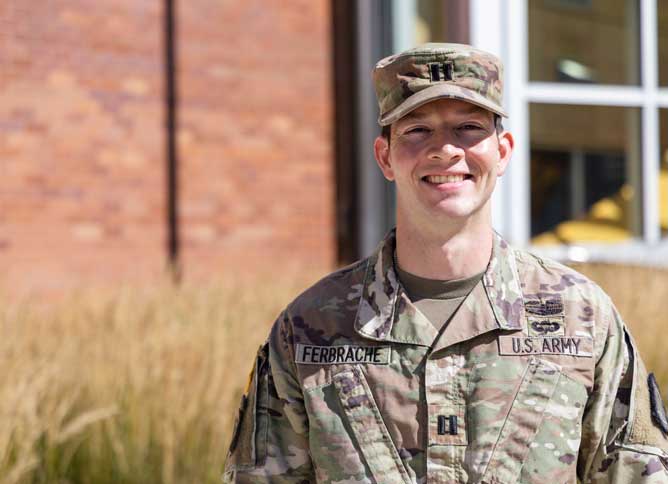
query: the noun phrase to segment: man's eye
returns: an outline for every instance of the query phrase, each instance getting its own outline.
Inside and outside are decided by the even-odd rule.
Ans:
[[[404,134],[416,134],[425,133],[429,132],[429,129],[425,127],[417,126],[418,127],[413,127],[409,128],[404,131]]]
[[[483,128],[477,125],[473,124],[466,124],[461,126],[460,125],[460,129],[465,130],[474,130],[483,129]]]

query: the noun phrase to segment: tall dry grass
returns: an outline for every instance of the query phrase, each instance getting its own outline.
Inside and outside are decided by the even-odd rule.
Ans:
[[[610,264],[582,264],[573,266],[599,284],[611,297],[631,331],[649,371],[654,372],[662,387],[664,400],[668,397],[668,360],[666,356],[668,348],[668,270],[664,269],[635,266],[622,266]]]
[[[290,278],[261,284],[223,282],[197,287],[122,288],[115,291],[79,293],[57,302],[0,302],[0,483],[63,484],[218,483],[236,407],[255,352],[280,309],[305,285],[305,279]],[[668,369],[661,340],[668,325],[662,303],[668,299],[668,273],[645,269],[590,266],[580,268],[608,289],[631,326],[649,365],[668,389]]]
[[[0,304],[0,483],[87,483],[91,484],[172,483],[218,483],[237,403],[254,355],[278,312],[301,287],[296,279],[279,284],[219,283],[197,288],[165,286],[151,289],[126,288],[111,292],[81,293],[55,303],[26,302]]]

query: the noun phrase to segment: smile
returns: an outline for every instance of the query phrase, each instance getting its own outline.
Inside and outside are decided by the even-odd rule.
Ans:
[[[472,178],[472,175],[457,174],[459,175],[428,175],[422,178],[424,181],[435,184],[451,183],[455,183],[464,181],[464,180]]]

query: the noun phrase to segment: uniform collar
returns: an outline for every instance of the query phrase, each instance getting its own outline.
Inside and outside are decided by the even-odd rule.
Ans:
[[[393,261],[396,244],[395,230],[392,230],[379,245],[373,255],[368,259],[365,277],[354,325],[355,329],[361,336],[376,340],[431,346],[439,334],[431,323],[412,303],[399,282]],[[458,331],[456,335],[446,330],[441,336],[437,345],[465,340],[487,331],[497,329],[514,330],[525,329],[524,305],[514,252],[507,242],[495,233],[491,259],[480,282],[467,297],[455,316],[457,325],[453,319],[449,325]]]

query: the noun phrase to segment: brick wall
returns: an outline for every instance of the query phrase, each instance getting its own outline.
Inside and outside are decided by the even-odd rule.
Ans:
[[[0,3],[0,232],[0,264],[4,284],[17,288],[51,289],[74,284],[149,277],[163,270],[164,207],[161,47],[160,7],[156,3],[127,0],[96,2],[71,0],[34,2],[7,0]]]
[[[183,262],[186,272],[254,270],[299,265],[332,265],[334,261],[334,190],[329,32],[330,16],[328,0],[292,0],[288,2],[257,0],[235,1],[193,0],[179,12],[179,46],[181,111],[179,140],[182,180],[181,222],[183,226]]]
[[[19,290],[50,290],[67,287],[153,280],[163,274],[166,262],[166,181],[164,101],[163,2],[131,0],[51,0],[36,3],[17,0],[0,2],[0,271],[0,285]],[[332,265],[334,253],[328,31],[328,2],[227,2],[198,0],[177,3],[180,110],[181,129],[178,133],[181,185],[179,210],[184,274],[210,275],[266,259]]]

